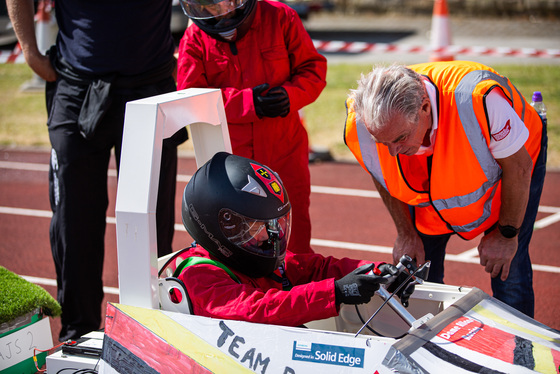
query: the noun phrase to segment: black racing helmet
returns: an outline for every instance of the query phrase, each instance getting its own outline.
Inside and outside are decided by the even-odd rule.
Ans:
[[[200,28],[212,37],[219,40],[227,42],[232,42],[240,39],[246,34],[250,27],[254,17],[257,6],[257,0],[180,0],[181,5],[185,14]]]
[[[195,241],[206,249],[222,263],[252,277],[262,277],[270,274],[280,266],[284,260],[291,227],[291,207],[286,190],[277,174],[267,167],[255,161],[221,151],[215,155],[194,174],[184,190],[182,204],[182,218],[184,226]]]

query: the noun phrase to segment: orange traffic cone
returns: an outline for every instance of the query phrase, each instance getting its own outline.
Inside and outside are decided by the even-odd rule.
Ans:
[[[454,55],[448,48],[451,44],[451,35],[447,2],[446,0],[435,0],[434,5],[431,30],[431,41],[430,43],[432,50],[430,57],[430,61],[450,61],[454,60]]]

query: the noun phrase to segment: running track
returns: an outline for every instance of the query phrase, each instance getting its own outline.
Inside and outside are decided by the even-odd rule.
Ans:
[[[311,212],[313,226],[312,245],[316,251],[325,255],[344,256],[374,260],[392,261],[390,253],[396,233],[391,220],[376,192],[368,174],[355,163],[332,162],[310,165],[312,185]],[[0,150],[0,238],[0,265],[42,286],[54,296],[56,288],[55,272],[51,257],[48,235],[50,212],[48,196],[48,172],[49,153],[45,151],[26,151],[14,149]],[[536,320],[560,330],[560,193],[560,172],[548,172],[531,249],[534,268],[534,286],[536,294]],[[448,249],[445,280],[447,284],[474,286],[490,293],[489,277],[479,264],[476,248],[478,241],[468,242],[452,237]],[[104,271],[105,301],[118,302],[117,258],[114,213],[114,206],[116,191],[116,172],[112,163],[109,181],[110,201],[106,239],[106,253]],[[176,203],[180,207],[180,196],[190,176],[197,168],[193,157],[181,157],[179,164]],[[176,217],[176,232],[174,240],[174,251],[189,245],[191,240],[181,224],[179,208]],[[59,319],[51,319],[53,339],[56,344],[60,324]]]

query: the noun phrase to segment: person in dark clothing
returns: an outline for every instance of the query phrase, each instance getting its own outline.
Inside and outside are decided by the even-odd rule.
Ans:
[[[104,256],[104,240],[108,202],[107,174],[111,153],[113,148],[118,169],[121,151],[126,102],[177,90],[173,74],[175,70],[174,45],[170,29],[171,5],[169,0],[112,1],[58,0],[54,4],[59,31],[54,45],[45,56],[38,49],[34,29],[32,0],[7,0],[8,10],[26,62],[37,75],[46,81],[47,126],[52,147],[49,177],[50,182],[49,191],[53,214],[50,230],[51,247],[57,275],[58,299],[62,307],[62,328],[59,335],[60,340],[74,339],[100,327],[103,295],[102,273]],[[174,224],[174,199],[176,186],[177,146],[188,138],[186,128],[164,141],[156,216],[158,256],[171,253]]]

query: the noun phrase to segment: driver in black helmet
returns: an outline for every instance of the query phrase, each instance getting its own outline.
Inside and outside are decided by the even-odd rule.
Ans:
[[[191,259],[205,260],[182,268],[178,277],[186,286],[194,315],[280,325],[299,326],[310,321],[323,319],[338,315],[340,303],[359,304],[368,302],[382,283],[387,282],[383,275],[396,274],[397,269],[391,264],[369,262],[345,258],[341,259],[314,254],[295,254],[286,250],[291,228],[291,208],[288,196],[277,174],[264,165],[249,159],[222,152],[217,154],[194,174],[184,191],[182,205],[182,217],[184,225],[195,242],[185,255]],[[365,275],[373,270],[377,275]]]

